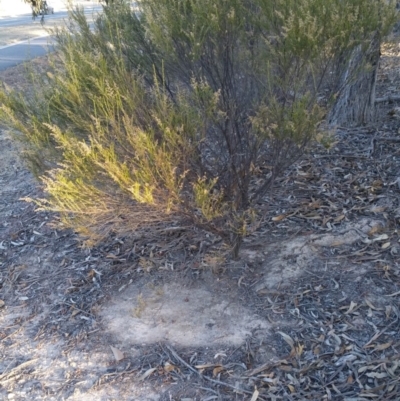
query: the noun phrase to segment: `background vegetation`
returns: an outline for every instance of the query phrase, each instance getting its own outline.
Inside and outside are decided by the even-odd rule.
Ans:
[[[60,213],[64,223],[94,241],[104,238],[110,231],[127,232],[170,218],[188,219],[193,223],[220,236],[230,245],[236,258],[243,237],[257,226],[258,213],[277,176],[301,156],[323,125],[324,119],[334,107],[344,89],[355,84],[358,75],[371,68],[368,57],[358,57],[354,67],[354,55],[367,54],[372,45],[389,32],[396,19],[395,6],[392,2],[373,0],[178,0],[141,0],[137,10],[132,10],[130,3],[119,0],[104,7],[104,11],[91,28],[80,9],[70,12],[70,28],[57,31],[57,51],[53,56],[51,72],[45,77],[34,76],[35,96],[1,91],[2,118],[15,128],[17,137],[26,143],[26,157],[49,197],[37,201],[40,206]]]

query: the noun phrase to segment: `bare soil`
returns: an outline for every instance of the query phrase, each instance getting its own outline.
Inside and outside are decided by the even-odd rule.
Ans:
[[[400,311],[399,221],[400,215],[400,103],[380,103],[379,120],[375,125],[348,130],[337,127],[334,146],[329,151],[317,145],[277,183],[274,193],[265,200],[268,208],[257,232],[246,238],[239,262],[228,262],[222,256],[225,250],[216,239],[191,227],[171,225],[121,238],[114,237],[94,248],[84,249],[81,239],[58,224],[57,215],[35,211],[35,206],[20,199],[42,196],[39,184],[27,170],[20,156],[22,150],[5,127],[0,130],[0,400],[136,400],[140,401],[283,400],[400,400]],[[394,47],[385,47],[379,77],[378,97],[400,95],[400,55]],[[22,65],[0,74],[0,80],[19,90],[29,90]],[[46,68],[46,58],[33,61],[35,68]]]

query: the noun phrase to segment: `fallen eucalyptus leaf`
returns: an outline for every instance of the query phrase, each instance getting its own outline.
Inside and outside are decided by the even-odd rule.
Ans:
[[[214,368],[213,371],[213,377],[215,377],[221,372],[225,369],[224,368],[223,366],[218,366]]]
[[[113,353],[115,360],[118,362],[123,359],[124,359],[124,355],[121,351],[116,348],[112,346],[110,346],[111,349]]]
[[[151,368],[147,370],[144,374],[140,376],[138,380],[141,381],[145,380],[148,377],[155,371],[156,371],[157,368]]]
[[[252,397],[250,401],[257,401],[259,394],[259,392],[256,388],[253,393]]]
[[[365,299],[366,304],[372,309],[378,311],[382,310],[381,308],[377,308],[367,299]]]
[[[348,309],[345,313],[346,314],[348,314],[352,312],[357,305],[357,303],[356,303],[352,301],[351,301],[350,305]]]
[[[169,372],[176,370],[177,370],[177,367],[169,362],[166,362],[164,365],[164,371],[168,373]]]
[[[281,221],[281,220],[285,219],[286,215],[282,214],[283,215],[276,216],[271,219],[272,221],[277,222]]]
[[[387,377],[388,375],[387,373],[371,372],[367,373],[366,372],[366,376],[371,378],[375,378],[379,379]]]
[[[384,350],[390,347],[393,343],[393,341],[389,341],[389,342],[377,345],[374,349],[374,351],[379,351]]]
[[[385,240],[386,240],[390,237],[386,234],[383,234],[379,235],[379,236],[372,239],[373,242]]]
[[[285,342],[290,346],[293,351],[294,348],[294,342],[292,338],[290,336],[283,332],[279,331],[278,330],[278,334],[280,334]]]

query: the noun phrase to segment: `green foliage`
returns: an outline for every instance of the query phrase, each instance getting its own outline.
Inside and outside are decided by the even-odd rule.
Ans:
[[[181,216],[219,235],[232,246],[236,257],[242,239],[256,218],[255,205],[261,201],[278,175],[303,154],[308,144],[315,136],[329,102],[320,99],[334,99],[342,75],[355,48],[366,47],[373,36],[386,34],[394,22],[394,5],[376,0],[150,0],[141,0],[138,12],[132,11],[128,2],[118,1],[106,6],[91,31],[81,10],[74,10],[70,16],[70,29],[57,32],[58,49],[47,77],[47,86],[39,82],[35,99],[1,91],[2,116],[18,130],[17,136],[27,144],[26,157],[40,173],[48,199],[36,200],[42,207],[60,212],[64,222],[94,240],[101,238],[111,230],[127,231],[171,217]],[[254,178],[259,167],[266,167],[267,174]]]

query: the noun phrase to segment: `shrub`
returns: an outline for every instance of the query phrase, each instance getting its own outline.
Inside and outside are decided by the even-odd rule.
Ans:
[[[374,0],[168,0],[141,0],[138,10],[131,11],[129,3],[118,0],[105,7],[92,30],[79,8],[70,13],[70,29],[57,31],[57,49],[51,70],[43,83],[37,78],[35,99],[3,91],[0,95],[3,116],[18,131],[17,136],[26,142],[26,157],[41,179],[49,198],[37,201],[42,207],[60,212],[64,222],[94,241],[103,238],[110,231],[129,231],[164,219],[180,217],[221,236],[231,247],[236,258],[243,237],[257,218],[257,207],[272,188],[275,178],[302,155],[335,98],[355,48],[367,48],[374,35],[384,35],[393,23],[394,4]],[[350,84],[353,77],[349,76],[345,83]]]

